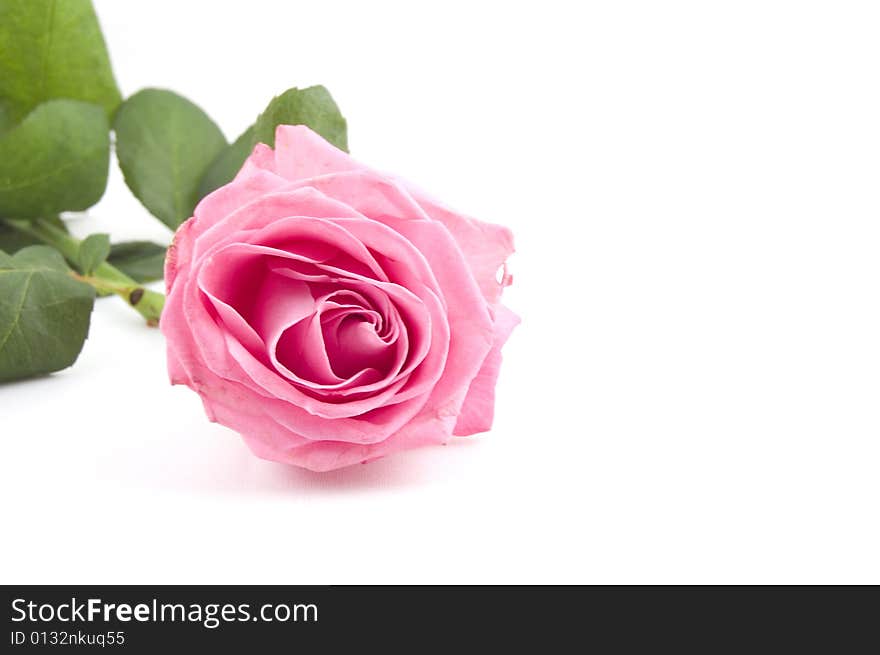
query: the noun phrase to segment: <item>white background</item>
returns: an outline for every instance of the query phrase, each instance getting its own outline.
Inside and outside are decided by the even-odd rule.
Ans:
[[[195,393],[167,384],[162,337],[114,298],[100,301],[86,347],[74,368],[44,379],[0,387],[2,417],[0,578],[7,583],[426,583],[430,582],[735,583],[880,583],[878,512],[880,447],[880,350],[878,188],[880,181],[880,22],[874,2],[442,2],[128,2],[96,1],[123,93],[158,85],[183,93],[208,111],[233,139],[274,95],[293,85],[326,84],[348,117],[351,151],[363,161],[408,177],[465,212],[514,228],[518,247],[507,301],[524,319],[506,348],[495,428],[490,433],[330,474],[312,474],[255,459],[233,432],[207,422]],[[108,194],[74,229],[110,229],[116,237],[170,237],[133,199],[114,169]]]

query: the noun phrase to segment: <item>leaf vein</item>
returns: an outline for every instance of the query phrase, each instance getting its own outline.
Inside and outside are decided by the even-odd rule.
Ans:
[[[37,101],[41,101],[46,98],[47,94],[46,90],[48,74],[48,65],[54,29],[55,16],[56,14],[57,0],[52,0],[49,10],[47,27],[44,41],[43,54],[41,65],[40,82],[40,92]]]
[[[51,171],[40,175],[29,178],[17,184],[5,186],[0,185],[0,191],[13,191],[28,187],[56,176],[69,169],[73,168],[103,152],[103,148],[95,148],[90,150],[82,157],[74,161],[68,162],[57,167]]]
[[[2,351],[14,331],[18,326],[23,310],[32,279],[35,273],[30,272],[23,286],[23,290],[14,316],[13,322],[0,342],[0,351]]]

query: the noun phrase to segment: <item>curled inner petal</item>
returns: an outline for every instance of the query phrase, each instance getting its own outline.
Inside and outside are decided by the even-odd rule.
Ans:
[[[378,260],[361,243],[364,253],[352,247],[341,249],[314,239],[314,230],[296,244],[285,240],[285,249],[263,244],[233,243],[215,250],[202,267],[197,281],[210,312],[222,323],[257,362],[262,362],[302,392],[330,403],[346,402],[381,392],[389,394],[382,402],[404,402],[421,388],[417,382],[426,376],[409,379],[429,353],[432,335],[431,311],[436,311],[435,300],[429,305],[411,291],[387,280],[382,270],[376,271]],[[361,254],[367,261],[356,267],[345,258]],[[406,388],[412,388],[394,400],[393,395]],[[289,230],[282,235],[289,240]]]

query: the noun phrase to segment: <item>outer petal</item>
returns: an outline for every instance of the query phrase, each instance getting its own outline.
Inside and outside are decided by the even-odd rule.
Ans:
[[[511,279],[505,269],[499,282],[498,273],[514,250],[513,233],[506,227],[477,220],[458,213],[432,199],[422,191],[409,188],[414,198],[431,218],[444,224],[458,243],[481,290],[489,303],[498,303],[504,287],[510,285]]]
[[[389,438],[374,444],[355,444],[330,440],[301,443],[279,440],[255,439],[252,435],[242,434],[247,444],[257,456],[270,460],[291,464],[315,471],[328,471],[377,459],[393,453],[426,445],[445,443],[451,434],[454,417],[423,414],[403,427]]]
[[[382,221],[386,218],[427,221],[432,220],[422,207],[415,201],[407,189],[395,179],[367,169],[359,169],[332,173],[311,178],[297,180],[290,185],[290,189],[305,187],[313,188],[328,196],[353,208],[360,214],[373,220]]]
[[[273,173],[277,173],[275,162],[275,154],[272,148],[265,144],[261,143],[257,143],[242,168],[237,175],[235,179],[240,179],[247,176],[253,172],[249,170],[249,167],[259,168]]]
[[[167,252],[164,267],[164,277],[166,288],[166,293],[170,293],[178,274],[181,269],[187,269],[190,262],[194,237],[191,233],[194,226],[194,221],[190,219],[179,226],[174,236],[172,243]]]
[[[194,231],[199,235],[227,217],[231,213],[266,194],[283,188],[288,184],[285,179],[248,161],[233,181],[209,194],[201,200],[194,210],[194,221],[198,226]]]
[[[275,139],[275,169],[279,175],[294,181],[330,173],[365,168],[343,151],[335,147],[309,128],[301,125],[280,125],[276,128]]]
[[[498,305],[496,309],[495,325],[495,342],[478,374],[471,383],[453,432],[457,436],[464,436],[489,430],[493,422],[496,384],[502,361],[501,349],[520,320],[518,316],[503,305]]]
[[[483,294],[490,303],[498,302],[503,288],[510,283],[510,277],[504,272],[499,282],[498,271],[514,251],[512,232],[505,227],[480,221],[459,213],[432,198],[414,185],[380,173],[361,164],[304,126],[279,126],[276,132],[275,172],[289,180],[312,186],[329,196],[347,203],[363,214],[377,220],[387,215],[396,218],[424,219],[428,217],[444,224],[458,243]]]
[[[311,187],[303,187],[293,190],[283,190],[273,189],[246,199],[245,204],[231,210],[228,214],[210,221],[202,219],[198,211],[201,206],[197,207],[196,220],[198,224],[194,231],[193,257],[200,258],[212,247],[220,243],[236,243],[243,231],[263,228],[282,218],[291,217],[326,218],[361,217],[361,215],[345,204],[328,197]],[[212,196],[208,196],[203,202],[207,202]]]
[[[444,414],[457,415],[468,386],[475,376],[493,344],[493,326],[490,312],[465,263],[461,252],[446,228],[441,224],[432,222],[390,221],[390,225],[413,243],[429,262],[436,276],[446,303],[451,336],[449,354],[444,375],[437,384],[427,405]]]
[[[179,268],[189,266],[194,256],[195,242],[198,236],[214,224],[222,220],[230,213],[265,194],[284,186],[286,180],[247,162],[234,181],[216,190],[204,198],[194,210],[194,216],[178,227],[166,257],[165,268],[166,291],[170,290],[177,276]]]

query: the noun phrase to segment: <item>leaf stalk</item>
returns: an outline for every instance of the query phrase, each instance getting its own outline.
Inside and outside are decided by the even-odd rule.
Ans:
[[[80,275],[72,271],[73,277],[89,284],[100,293],[112,293],[121,297],[143,317],[150,326],[157,326],[165,301],[164,294],[147,289],[143,286],[107,262],[103,262],[89,275]],[[81,242],[50,222],[42,219],[27,220],[19,219],[2,219],[6,224],[55,248],[74,266]]]

